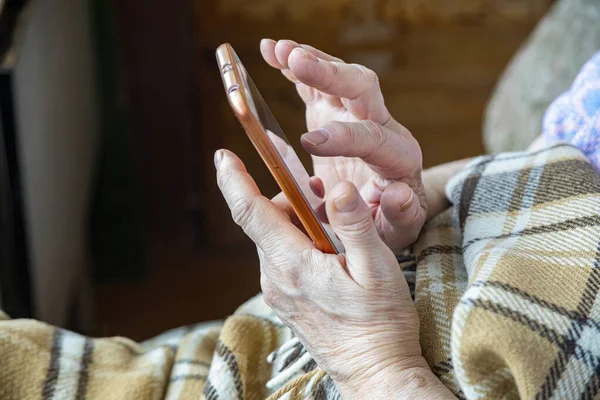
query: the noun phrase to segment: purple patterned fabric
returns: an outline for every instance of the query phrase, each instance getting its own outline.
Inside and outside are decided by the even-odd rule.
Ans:
[[[600,172],[600,52],[594,55],[583,67],[569,91],[558,97],[547,110],[544,119],[542,133],[547,143],[565,141],[580,149]]]

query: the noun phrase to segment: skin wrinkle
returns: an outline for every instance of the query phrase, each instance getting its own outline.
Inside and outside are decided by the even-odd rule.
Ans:
[[[360,158],[367,160],[371,159],[373,155],[376,151],[381,149],[387,142],[387,138],[384,132],[382,127],[378,124],[372,121],[368,120],[364,120],[360,122],[371,135],[375,136],[376,140],[375,141],[375,145],[373,149]]]
[[[314,130],[336,120],[348,131],[340,135],[336,125],[328,125],[331,137],[337,133],[339,142],[322,155],[309,146],[307,150],[313,156],[315,171],[326,188],[325,207],[329,221],[347,250],[345,255],[322,254],[290,221],[291,209],[285,205],[285,199],[279,199],[274,203],[262,197],[249,175],[241,172],[244,164],[227,151],[218,169],[219,178],[237,182],[219,185],[228,204],[236,208],[236,220],[257,244],[261,266],[261,282],[266,300],[284,324],[291,328],[320,367],[331,376],[345,398],[390,398],[423,392],[420,398],[453,397],[427,368],[419,342],[419,321],[407,283],[389,246],[400,248],[410,243],[421,228],[426,217],[425,190],[421,181],[422,155],[416,139],[400,124],[389,115],[375,74],[361,66],[310,61],[293,48],[299,46],[294,42],[266,42],[261,43],[261,52],[269,64],[282,71],[288,78],[297,79],[296,88],[307,105],[307,125]],[[359,204],[353,211],[339,213],[332,200],[342,195],[358,196]],[[413,204],[404,215],[391,212],[392,223],[385,216],[386,209],[396,210],[412,196],[419,198],[419,206]],[[362,138],[369,148],[353,148],[352,136],[358,132],[367,136]],[[369,204],[361,198],[359,189],[371,190]],[[344,154],[358,154],[363,157],[343,158]],[[239,203],[238,197],[246,197],[249,204]],[[406,156],[392,157],[393,149]],[[352,85],[343,82],[345,78],[353,80]],[[376,121],[364,122],[365,115]],[[376,183],[384,184],[383,188],[375,189]],[[221,176],[232,172],[231,178]],[[328,88],[322,92],[315,88]]]

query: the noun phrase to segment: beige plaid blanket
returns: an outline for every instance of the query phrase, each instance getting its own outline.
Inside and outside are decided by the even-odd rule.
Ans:
[[[460,398],[600,399],[600,177],[578,150],[563,144],[534,153],[513,153],[476,159],[446,187],[453,207],[430,223],[415,246],[413,256],[406,254],[400,260],[408,281],[413,284],[415,300],[421,320],[421,342],[425,356],[434,372]],[[34,321],[5,319],[0,322],[0,399],[303,399],[339,399],[335,386],[258,295],[225,321],[180,328],[140,345],[124,338],[91,339]]]

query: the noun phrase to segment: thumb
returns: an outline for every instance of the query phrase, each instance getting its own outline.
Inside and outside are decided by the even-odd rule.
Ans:
[[[348,272],[359,285],[364,286],[374,279],[389,276],[389,268],[399,268],[393,254],[380,238],[373,221],[371,212],[354,185],[348,182],[340,182],[328,194],[326,203],[327,215],[333,229],[346,249],[346,265]]]

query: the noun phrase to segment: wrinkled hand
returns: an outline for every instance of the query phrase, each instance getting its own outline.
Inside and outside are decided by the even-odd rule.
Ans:
[[[330,188],[326,196],[326,210],[330,223],[346,249],[346,255],[323,254],[290,220],[291,210],[284,211],[262,195],[241,161],[233,153],[222,150],[215,154],[218,184],[231,210],[234,220],[257,245],[261,267],[261,284],[265,301],[273,308],[284,324],[291,328],[317,362],[334,380],[343,392],[351,393],[351,388],[363,388],[381,374],[394,370],[406,371],[412,368],[426,368],[419,344],[419,320],[406,282],[393,253],[379,237],[368,207],[353,184],[343,181]],[[382,380],[398,381],[390,376]]]
[[[379,235],[392,250],[398,251],[415,241],[427,217],[427,205],[421,177],[422,167],[422,154],[418,143],[408,130],[392,118],[384,103],[377,75],[362,65],[349,64],[307,45],[301,45],[289,40],[273,41],[265,38],[261,43],[261,52],[267,63],[278,69],[295,85],[300,96],[306,105],[307,133],[301,137],[301,144],[313,157],[315,175],[321,179],[326,193],[342,180],[352,182],[359,190],[370,211]]]

